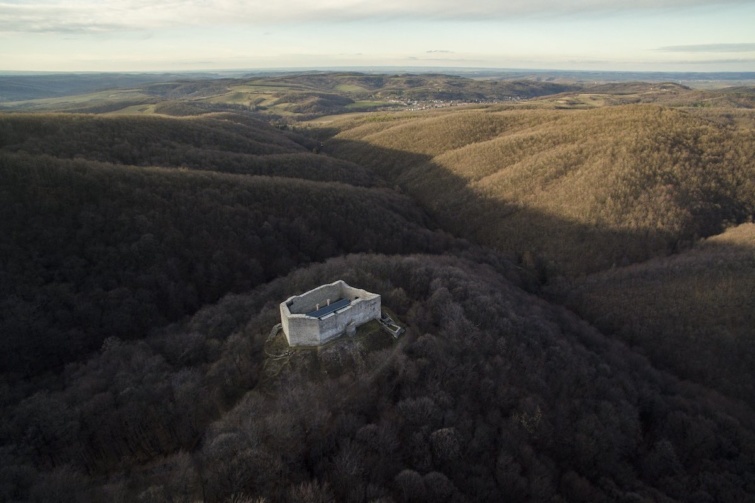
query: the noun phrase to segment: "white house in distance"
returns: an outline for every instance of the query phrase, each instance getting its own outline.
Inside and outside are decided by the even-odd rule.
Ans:
[[[319,346],[343,334],[354,335],[357,327],[374,319],[381,320],[381,299],[380,295],[352,287],[340,280],[330,284],[323,285],[298,296],[292,296],[280,305],[282,327],[290,346]]]

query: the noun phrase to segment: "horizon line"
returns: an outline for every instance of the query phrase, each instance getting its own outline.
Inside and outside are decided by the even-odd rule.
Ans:
[[[373,73],[390,70],[410,71],[414,73],[432,73],[437,71],[467,73],[480,72],[492,72],[515,73],[529,72],[533,73],[592,74],[641,74],[682,75],[748,75],[755,79],[755,71],[736,71],[728,70],[714,71],[668,70],[669,71],[654,70],[564,69],[540,68],[484,67],[415,66],[407,65],[368,65],[366,66],[328,66],[310,67],[306,66],[274,67],[225,68],[221,69],[141,70],[22,70],[0,69],[0,76],[20,75],[84,75],[123,74],[129,75],[146,74],[209,74],[232,73],[257,73],[280,72],[290,73],[301,72],[317,72],[326,73],[342,71],[347,71]]]

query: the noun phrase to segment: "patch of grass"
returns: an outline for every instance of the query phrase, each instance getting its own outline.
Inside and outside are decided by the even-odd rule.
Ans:
[[[117,110],[119,104],[124,103],[144,102],[148,101],[154,102],[153,98],[138,90],[110,90],[78,95],[2,103],[2,108],[7,110],[20,111],[78,111],[91,108],[92,113],[99,113],[100,109],[107,111]]]
[[[108,112],[107,115],[133,115],[152,114],[156,113],[155,110],[157,105],[153,104],[146,104],[142,105],[134,105],[118,110],[112,112]]]
[[[265,346],[265,350],[266,354],[271,355],[282,355],[290,350],[294,349],[289,345],[284,332],[282,328],[276,333],[276,335],[266,341]]]
[[[354,340],[358,343],[360,348],[366,353],[390,347],[394,341],[391,335],[385,332],[377,320],[372,320],[358,328]]]
[[[266,342],[265,347],[266,358],[263,367],[268,381],[274,380],[287,369],[306,374],[312,380],[336,377],[345,373],[362,371],[369,353],[391,347],[395,342],[392,336],[383,331],[377,320],[373,320],[360,326],[354,336],[350,337],[344,334],[319,346],[289,346],[282,329],[273,339]]]

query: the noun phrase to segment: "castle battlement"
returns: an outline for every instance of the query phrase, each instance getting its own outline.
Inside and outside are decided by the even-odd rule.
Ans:
[[[381,296],[351,286],[340,280],[330,284],[323,285],[298,296],[292,296],[280,305],[282,327],[290,346],[319,346],[345,333],[353,335],[357,327],[374,319],[381,319]]]

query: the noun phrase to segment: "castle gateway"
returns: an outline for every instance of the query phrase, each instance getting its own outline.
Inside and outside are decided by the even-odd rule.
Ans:
[[[381,316],[381,296],[364,290],[351,287],[341,280],[333,283],[318,287],[301,295],[291,297],[280,305],[282,327],[290,346],[315,346],[323,344],[345,333],[351,335],[355,333],[357,327],[374,319],[379,320]]]

